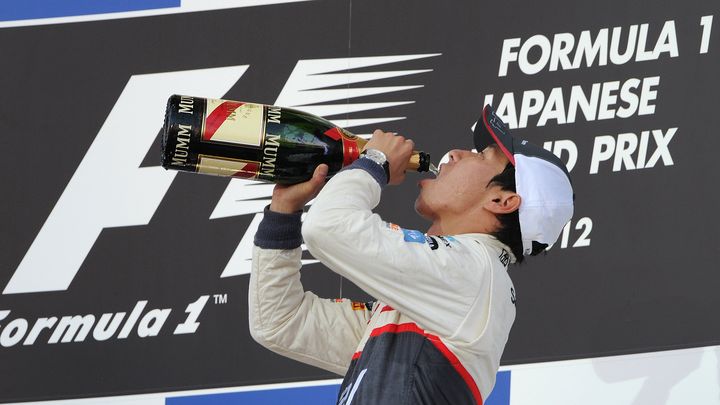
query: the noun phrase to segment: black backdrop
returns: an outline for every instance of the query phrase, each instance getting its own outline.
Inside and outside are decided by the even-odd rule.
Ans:
[[[350,103],[413,100],[411,104],[349,114],[349,118],[402,117],[406,119],[350,129],[365,134],[378,127],[403,133],[437,158],[452,148],[468,148],[471,143],[469,126],[477,119],[486,94],[516,93],[518,111],[523,90],[540,89],[547,95],[552,88],[660,76],[654,114],[587,122],[580,113],[575,123],[536,126],[537,116],[513,133],[542,145],[545,141],[570,140],[577,146],[578,160],[571,173],[577,195],[575,216],[568,231],[568,244],[510,270],[518,293],[518,316],[502,361],[511,364],[720,344],[717,245],[720,197],[715,154],[720,144],[716,133],[720,120],[717,110],[720,30],[712,29],[707,53],[699,53],[703,29],[700,17],[720,14],[717,1],[494,2],[318,1],[129,19],[0,29],[0,87],[4,99],[0,104],[0,178],[3,194],[0,210],[0,286],[7,285],[80,164],[131,76],[249,64],[247,72],[224,94],[226,98],[274,104],[299,60],[420,54],[440,55],[355,70],[362,71],[429,69],[433,71],[354,84],[348,87],[424,85],[395,94],[379,94],[350,99]],[[0,296],[0,311],[11,311],[0,323],[0,334],[13,319],[25,318],[30,326],[41,317],[130,312],[138,300],[149,300],[147,309],[173,308],[158,336],[141,338],[134,332],[127,338],[50,344],[51,331],[42,332],[35,343],[0,346],[0,373],[4,380],[0,401],[91,396],[329,378],[331,374],[277,356],[252,342],[247,327],[247,276],[219,277],[253,218],[251,214],[208,219],[230,180],[182,173],[177,175],[148,224],[103,229],[67,290],[7,293]],[[579,38],[581,32],[648,23],[648,50],[652,48],[667,20],[674,20],[679,57],[663,53],[655,60],[554,71],[526,75],[512,62],[506,76],[498,77],[503,40],[568,32]],[[589,174],[595,137],[678,127],[668,146],[673,165],[661,160],[652,169],[611,171],[612,159],[600,163],[598,174]],[[377,212],[405,228],[424,229],[428,226],[410,208],[417,192],[413,177],[400,187],[387,189]],[[304,266],[303,283],[322,296],[337,297],[340,279],[319,264]],[[195,334],[173,335],[174,326],[186,319],[185,305],[209,294]],[[571,247],[582,235],[577,221],[587,216],[592,224],[589,246]],[[156,141],[141,166],[160,165]],[[364,295],[345,280],[342,295],[363,299]],[[227,294],[227,304],[215,304],[213,294]],[[141,130],[127,117],[127,131]],[[650,135],[648,158],[656,147]]]

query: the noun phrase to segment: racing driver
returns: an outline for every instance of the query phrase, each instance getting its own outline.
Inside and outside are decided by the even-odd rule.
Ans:
[[[538,253],[554,242],[573,213],[573,192],[567,170],[558,157],[526,141],[513,138],[504,124],[487,105],[473,132],[476,151],[451,150],[436,179],[422,179],[414,210],[432,223],[426,233],[402,228],[383,220],[371,211],[379,203],[384,186],[400,184],[405,178],[404,169],[414,147],[412,140],[376,130],[361,157],[325,183],[328,166],[320,164],[310,181],[292,186],[277,186],[255,237],[249,295],[250,332],[256,341],[279,354],[345,376],[339,392],[338,405],[482,404],[492,390],[500,361],[515,315],[515,292],[507,271],[509,264]],[[368,304],[339,299],[322,299],[302,287],[300,277],[302,241],[313,255],[335,273],[345,276],[377,300]],[[301,216],[304,205],[316,197],[302,225]]]

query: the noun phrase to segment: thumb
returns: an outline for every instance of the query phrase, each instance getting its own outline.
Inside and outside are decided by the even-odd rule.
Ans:
[[[308,183],[312,189],[312,194],[314,195],[318,193],[325,183],[326,178],[328,174],[329,168],[327,164],[320,164],[315,170],[312,177]]]
[[[315,182],[320,181],[324,182],[328,174],[329,170],[329,168],[327,164],[321,164],[314,170],[312,181]]]

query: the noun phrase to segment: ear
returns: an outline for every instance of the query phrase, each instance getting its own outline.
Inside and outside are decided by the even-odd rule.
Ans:
[[[521,198],[516,192],[502,190],[498,187],[483,205],[485,209],[497,215],[509,214],[518,210],[521,204]]]

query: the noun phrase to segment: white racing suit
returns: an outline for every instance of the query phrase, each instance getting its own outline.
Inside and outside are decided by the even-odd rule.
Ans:
[[[345,376],[338,398],[338,405],[481,404],[492,389],[502,353],[515,317],[515,292],[507,271],[508,263],[515,260],[509,248],[491,236],[484,234],[467,234],[448,236],[429,236],[385,222],[371,211],[379,202],[385,174],[380,166],[366,159],[359,159],[328,182],[312,206],[302,226],[302,235],[309,251],[327,267],[350,280],[378,300],[370,303],[323,299],[304,289],[300,281],[301,253],[300,214],[278,214],[267,210],[256,236],[249,292],[249,314],[251,335],[262,345],[279,354]]]

